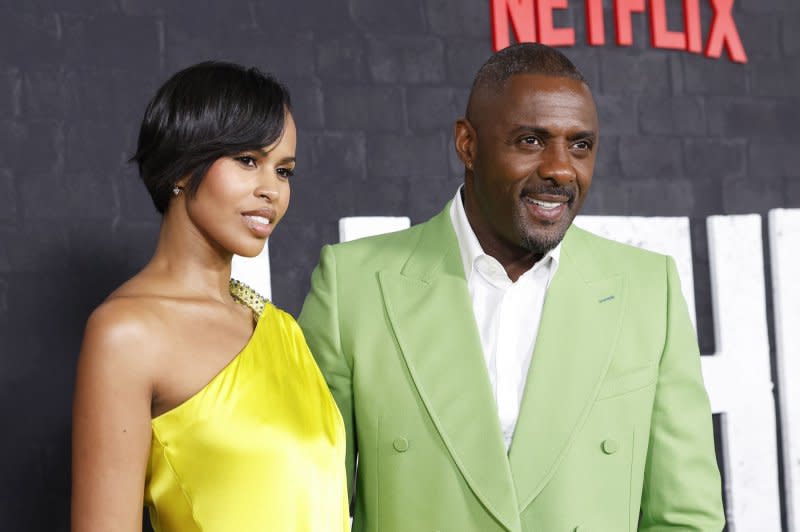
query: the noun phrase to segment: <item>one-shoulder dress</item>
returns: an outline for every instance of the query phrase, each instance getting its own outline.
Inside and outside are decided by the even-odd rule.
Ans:
[[[343,422],[337,407],[294,319],[242,285],[232,282],[232,293],[259,314],[254,332],[242,351],[205,386],[186,401],[152,420],[152,441],[145,486],[145,500],[155,532],[267,532],[342,532],[349,528],[345,467],[345,439]]]

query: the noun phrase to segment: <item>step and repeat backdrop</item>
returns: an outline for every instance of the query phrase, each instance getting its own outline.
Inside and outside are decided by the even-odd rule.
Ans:
[[[607,236],[675,255],[697,328],[705,379],[712,402],[730,531],[800,531],[800,399],[795,382],[800,375],[800,153],[800,3],[795,0],[361,0],[33,0],[18,2],[0,0],[0,421],[0,530],[59,531],[69,529],[70,413],[75,364],[85,318],[104,297],[149,260],[160,220],[128,159],[132,156],[144,106],[157,87],[176,70],[207,58],[237,61],[274,73],[292,90],[298,133],[298,163],[289,212],[261,257],[236,263],[237,271],[292,314],[299,312],[321,246],[426,220],[451,199],[464,174],[452,147],[452,123],[463,114],[472,76],[494,49],[519,40],[536,40],[561,47],[587,77],[599,107],[602,139],[594,182],[579,224]]]

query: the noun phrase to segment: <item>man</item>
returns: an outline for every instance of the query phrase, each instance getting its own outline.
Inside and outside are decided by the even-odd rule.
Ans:
[[[602,239],[571,225],[589,190],[599,141],[597,114],[590,90],[574,66],[558,51],[538,44],[521,44],[496,53],[476,74],[465,117],[455,124],[455,147],[465,166],[464,185],[439,215],[406,231],[323,248],[299,322],[346,422],[348,437],[347,464],[356,531],[537,531],[720,530],[724,525],[719,474],[715,460],[709,404],[702,382],[697,344],[672,259]]]

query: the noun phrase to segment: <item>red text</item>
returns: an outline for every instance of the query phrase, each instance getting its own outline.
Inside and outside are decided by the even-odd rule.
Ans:
[[[732,12],[734,0],[709,0],[713,13],[711,27],[704,47],[701,33],[700,0],[682,0],[683,30],[668,28],[666,0],[613,0],[614,35],[617,46],[631,46],[633,42],[632,15],[648,13],[651,47],[662,49],[682,50],[693,53],[704,53],[707,57],[719,58],[724,48],[733,62],[746,63],[747,57]],[[573,27],[555,27],[553,11],[567,9],[569,0],[491,0],[491,25],[494,51],[507,47],[511,42],[512,32],[517,42],[537,42],[553,46],[575,46],[575,32]],[[603,0],[584,0],[586,31],[588,45],[601,46],[606,44],[606,34],[603,10]]]

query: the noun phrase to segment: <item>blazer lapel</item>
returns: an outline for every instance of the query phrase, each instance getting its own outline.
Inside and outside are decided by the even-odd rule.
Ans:
[[[388,317],[417,391],[445,445],[469,486],[484,506],[510,531],[520,530],[519,513],[508,459],[506,455],[494,401],[471,305],[456,238],[450,222],[448,205],[444,210],[425,225],[418,245],[400,274],[392,272],[381,272],[379,276]]]
[[[624,277],[592,270],[593,258],[583,233],[573,228],[569,231],[562,247],[562,259],[546,297],[539,330],[509,457],[521,512],[529,505],[550,479],[568,448],[571,441],[588,415],[608,368],[621,325],[624,305]]]

